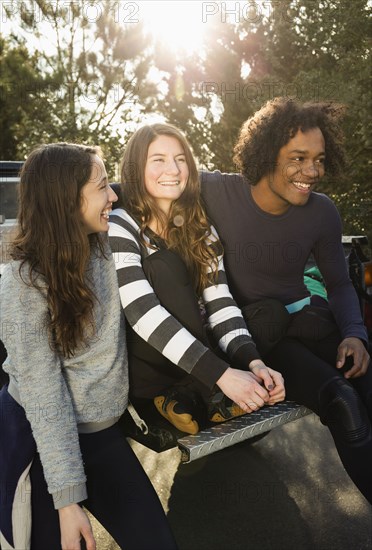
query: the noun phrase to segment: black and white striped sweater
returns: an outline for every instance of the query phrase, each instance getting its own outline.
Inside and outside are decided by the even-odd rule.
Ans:
[[[217,284],[210,284],[203,292],[202,298],[206,309],[208,323],[219,346],[227,355],[226,362],[219,357],[199,341],[170,314],[160,303],[143,270],[139,235],[140,229],[137,223],[124,209],[118,208],[111,213],[110,220],[109,238],[117,272],[121,301],[126,318],[133,329],[142,338],[169,360],[211,388],[231,363],[235,367],[247,370],[250,362],[259,356],[241,313],[231,295],[227,284],[222,255],[219,259]],[[157,253],[146,236],[146,255]],[[212,226],[212,233],[208,238],[211,243],[217,238],[217,233]]]

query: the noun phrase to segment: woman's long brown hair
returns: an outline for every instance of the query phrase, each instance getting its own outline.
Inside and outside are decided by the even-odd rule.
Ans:
[[[91,177],[93,156],[101,153],[98,148],[66,143],[57,143],[38,147],[30,154],[22,168],[20,176],[18,223],[18,233],[13,243],[12,258],[21,261],[20,274],[22,276],[23,267],[27,265],[30,285],[40,288],[39,275],[43,276],[47,285],[47,300],[50,316],[50,343],[56,351],[67,357],[72,356],[77,347],[85,342],[93,327],[93,310],[95,297],[86,278],[86,270],[92,247],[103,253],[103,245],[98,234],[87,236],[82,224],[80,213],[81,205],[81,190]]]
[[[217,275],[218,260],[217,254],[221,252],[222,246],[219,241],[211,245],[207,238],[211,234],[210,227],[205,211],[201,203],[199,177],[195,161],[189,145],[186,139],[178,129],[171,125],[158,123],[144,126],[135,132],[128,143],[123,156],[121,175],[123,203],[125,208],[140,224],[142,241],[144,238],[144,232],[151,220],[155,219],[159,227],[163,229],[162,235],[165,239],[169,248],[175,250],[185,262],[190,272],[194,286],[199,295],[211,280],[215,281],[217,276],[210,275],[212,267]],[[189,175],[186,187],[181,196],[172,203],[168,217],[163,213],[146,190],[145,183],[145,169],[149,146],[160,135],[164,135],[176,138],[183,149],[189,171]]]

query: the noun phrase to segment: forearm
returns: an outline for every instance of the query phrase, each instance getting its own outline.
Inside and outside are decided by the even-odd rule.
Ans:
[[[218,275],[216,284],[211,284],[203,291],[203,296],[208,316],[208,321],[212,331],[214,343],[215,341],[233,364],[245,370],[251,361],[260,357],[241,312],[231,294],[228,286],[222,258],[220,256],[218,268]]]
[[[359,303],[356,293],[349,276],[345,255],[342,243],[342,223],[338,212],[334,204],[329,199],[324,204],[324,224],[322,224],[322,230],[313,248],[314,257],[325,281],[329,305],[338,327],[343,338],[350,337],[355,337],[367,341],[367,335],[366,330],[363,324]]]
[[[329,306],[331,310],[341,334],[342,338],[356,337],[367,343],[368,339],[367,332],[362,319],[359,303],[355,290],[351,282],[346,281],[343,285],[338,286],[330,291],[328,297]]]

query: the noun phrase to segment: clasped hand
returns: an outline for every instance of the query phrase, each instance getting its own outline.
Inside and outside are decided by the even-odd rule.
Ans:
[[[243,410],[248,413],[252,412],[266,405],[272,405],[285,399],[285,390],[283,377],[280,373],[266,366],[262,361],[257,359],[252,361],[249,365],[250,372],[243,371],[229,367],[220,378],[217,382],[217,384],[226,396],[233,400]]]

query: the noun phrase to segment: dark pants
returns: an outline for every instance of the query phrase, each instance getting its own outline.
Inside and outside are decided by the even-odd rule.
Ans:
[[[319,415],[322,421],[329,428],[341,460],[350,477],[368,501],[372,504],[372,373],[371,366],[363,377],[346,380],[341,372],[335,368],[338,343],[329,337],[321,341],[303,343],[294,339],[284,338],[269,354],[265,360],[271,367],[281,372],[285,381],[287,399],[295,401],[306,406]]]
[[[79,439],[87,481],[88,499],[82,503],[96,518],[112,536],[121,548],[128,550],[176,550],[177,546],[175,542],[159,499],[150,481],[117,424],[109,428],[92,434],[80,434]],[[0,402],[2,413],[0,417],[1,439],[0,457],[2,468],[0,472],[0,491],[2,510],[4,514],[8,511],[5,507],[10,497],[10,488],[15,487],[20,473],[34,456],[30,471],[32,528],[31,533],[31,550],[57,550],[61,548],[60,538],[59,516],[54,507],[52,496],[48,492],[39,455],[36,453],[30,427],[23,410],[6,392],[6,388],[2,389]],[[10,540],[11,536],[10,518],[7,524],[4,516],[1,524],[4,535]],[[22,457],[27,453],[25,459],[21,465]],[[18,445],[13,444],[15,438]]]
[[[143,269],[161,304],[172,315],[196,338],[208,346],[209,342],[195,291],[190,281],[190,277],[186,266],[176,253],[169,250],[163,249],[145,258],[143,262]],[[208,401],[210,389],[167,359],[159,352],[139,336],[128,325],[127,334],[131,401],[135,404],[141,399],[151,399],[160,394],[164,389],[174,385],[187,386],[197,392],[204,400]]]
[[[160,502],[153,487],[128,443],[123,437],[117,425],[97,433],[80,435],[80,443],[87,480],[88,499],[83,504],[112,536],[120,547],[126,550],[176,550],[176,545]],[[32,486],[38,489],[32,493],[32,543],[31,550],[47,550],[60,548],[60,535],[58,514],[54,509],[51,496],[47,492],[41,464],[37,454],[30,471]]]
[[[368,500],[372,503],[372,372],[371,365],[364,376],[346,380],[343,373],[353,365],[353,359],[348,357],[342,370],[336,368],[337,349],[342,339],[333,318],[324,301],[318,300],[316,306],[305,309],[297,314],[289,315],[281,304],[269,300],[247,308],[247,323],[266,363],[272,368],[282,373],[284,379],[287,399],[305,405],[317,414],[330,431],[342,462],[350,477]]]

